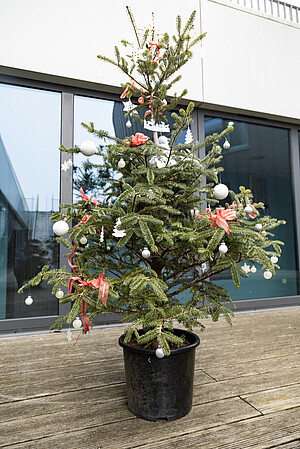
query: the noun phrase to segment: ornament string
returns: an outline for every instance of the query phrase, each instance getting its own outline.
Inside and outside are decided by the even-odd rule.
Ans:
[[[89,332],[91,323],[88,317],[87,316],[87,306],[85,302],[86,301],[82,301],[81,308],[81,317],[83,325],[83,329],[85,333]]]

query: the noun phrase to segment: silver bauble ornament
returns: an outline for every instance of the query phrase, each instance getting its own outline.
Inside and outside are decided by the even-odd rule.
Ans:
[[[80,238],[80,243],[84,245],[87,243],[87,238],[84,236]]]
[[[228,249],[227,245],[223,242],[222,242],[219,247],[219,251],[222,255],[223,254],[227,253]]]
[[[63,298],[64,294],[63,290],[59,289],[56,293],[56,295],[55,293],[56,298],[61,299]]]
[[[27,295],[29,296],[24,300],[26,301],[24,301],[27,306],[28,306],[32,305],[33,301],[33,297],[32,299],[31,295]]]
[[[126,164],[126,163],[123,158],[121,158],[118,163],[118,167],[120,168],[124,168]]]
[[[61,236],[62,236],[66,235],[69,229],[69,226],[67,222],[63,220],[61,220],[54,223],[53,227],[53,231],[56,235]]]
[[[162,348],[160,347],[158,347],[155,352],[155,354],[158,358],[162,358],[164,357],[164,353]]]
[[[270,270],[268,268],[263,274],[264,278],[266,279],[270,279],[272,278],[272,274]]]
[[[82,322],[79,317],[76,317],[76,318],[73,322],[72,324],[75,329],[77,329],[81,328],[82,324]]]
[[[214,187],[213,192],[213,194],[216,199],[220,200],[225,199],[228,195],[229,191],[227,186],[224,184],[218,184]]]
[[[255,266],[253,265],[250,270],[252,274],[253,273],[256,273],[257,270]]]
[[[255,225],[255,228],[258,230],[262,230],[262,226],[263,228],[262,224],[258,223]]]
[[[253,210],[251,206],[249,205],[247,205],[244,209],[245,212],[249,214],[253,212]]]
[[[146,247],[145,247],[142,252],[142,256],[147,259],[148,258],[149,258],[151,254],[148,248]]]
[[[81,153],[85,155],[86,156],[91,156],[95,154],[97,150],[96,145],[91,141],[85,141],[81,143],[80,148]]]
[[[223,145],[223,148],[226,150],[230,148],[230,144],[228,140],[226,140]]]

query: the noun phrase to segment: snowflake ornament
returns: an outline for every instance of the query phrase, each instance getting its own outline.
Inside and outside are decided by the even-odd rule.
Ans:
[[[139,113],[135,110],[133,110],[136,106],[132,103],[130,99],[128,101],[122,102],[124,106],[123,111],[126,112],[137,114]]]
[[[244,272],[248,274],[251,270],[250,266],[248,264],[244,263],[244,265],[240,268],[242,268]]]
[[[61,170],[66,172],[67,170],[71,168],[73,164],[71,159],[68,159],[70,160],[64,162],[64,163],[61,164]]]

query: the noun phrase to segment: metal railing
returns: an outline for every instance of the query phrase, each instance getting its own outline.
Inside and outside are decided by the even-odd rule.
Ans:
[[[292,5],[281,0],[229,0],[232,2],[245,7],[259,11],[264,13],[269,14],[277,18],[279,18],[293,22],[299,24],[300,12],[300,7],[296,6],[297,5]]]

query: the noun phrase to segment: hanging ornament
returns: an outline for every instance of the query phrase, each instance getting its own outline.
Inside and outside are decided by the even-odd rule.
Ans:
[[[56,295],[55,293],[56,298],[60,299],[63,298],[64,294],[63,290],[61,289],[59,289],[56,293]]]
[[[253,210],[251,206],[249,205],[247,205],[244,209],[245,212],[249,214],[253,212]]]
[[[227,253],[228,249],[227,245],[223,242],[222,242],[219,247],[219,251],[221,254],[225,254]]]
[[[258,230],[262,230],[262,226],[263,227],[261,223],[257,223],[255,226],[256,229]]]
[[[185,140],[185,144],[191,144],[193,141],[193,137],[192,132],[189,126],[188,127],[186,133]]]
[[[60,236],[64,236],[68,232],[69,228],[69,226],[67,222],[63,220],[57,221],[59,222],[54,223],[53,227],[53,231],[56,235]]]
[[[224,184],[218,184],[214,187],[213,192],[213,194],[216,199],[220,200],[225,199],[228,195],[229,191],[227,186]]]
[[[158,347],[155,352],[155,354],[158,358],[162,358],[164,357],[164,353],[162,348],[160,347]]]
[[[267,234],[268,233],[264,230],[262,230],[261,235],[266,236]]]
[[[67,166],[70,168],[72,167],[73,163],[71,159],[70,159],[66,161]]]
[[[100,236],[100,243],[103,243],[104,241],[104,228],[102,225]]]
[[[169,125],[164,123],[165,122],[157,123],[153,119],[146,121],[145,119],[144,122],[144,128],[148,130],[153,131],[161,132],[161,133],[165,132],[169,133],[170,132],[170,128]]]
[[[230,148],[230,144],[228,140],[226,139],[223,145],[223,148],[226,150]]]
[[[24,300],[26,301],[24,301],[27,306],[28,306],[32,305],[33,301],[33,297],[32,299],[31,295],[27,295],[29,296]]]
[[[253,265],[250,270],[252,274],[253,273],[256,273],[257,270],[255,266]]]
[[[123,102],[124,107],[123,110],[125,112],[130,112],[134,114],[138,114],[139,113],[135,110],[132,110],[137,106],[133,104],[130,99],[126,102]]]
[[[251,270],[249,265],[245,263],[243,263],[245,264],[241,267],[245,273],[249,273]]]
[[[128,119],[126,123],[126,127],[129,128],[131,128],[132,124],[129,119]]]
[[[119,230],[118,227],[119,226],[121,225],[121,221],[120,216],[117,220],[113,230],[113,232],[112,234],[114,237],[121,238],[127,235],[125,230]]]
[[[278,257],[276,256],[271,256],[271,259],[270,259],[273,264],[276,264],[278,261]]]
[[[72,339],[70,327],[67,331],[67,341],[70,342],[71,342]]]
[[[263,274],[264,278],[266,279],[270,279],[272,278],[272,274],[270,270],[268,268]]]
[[[158,144],[164,148],[169,150],[170,149],[169,144],[169,139],[165,136],[160,136],[158,140]]]
[[[231,122],[228,122],[228,126],[234,126],[234,122],[233,121],[229,121]]]
[[[144,102],[144,98],[143,97],[139,97],[138,99],[138,103],[141,104],[145,103]]]
[[[151,254],[148,248],[146,247],[145,246],[142,252],[143,259],[144,258],[146,259],[149,258]]]
[[[82,324],[82,322],[79,317],[76,317],[76,318],[73,322],[72,324],[75,329],[77,329],[81,328]]]
[[[194,38],[195,34],[195,32],[193,28],[189,31],[188,36],[190,39]]]
[[[166,99],[163,99],[162,102],[162,104],[164,107],[168,105],[166,104],[168,104]]]
[[[120,168],[124,168],[126,164],[123,158],[121,158],[118,163],[118,167]]]
[[[91,156],[95,154],[97,150],[96,145],[91,141],[85,141],[81,143],[80,148],[81,153],[85,155],[86,156]]]
[[[64,163],[61,164],[61,170],[66,172],[67,170],[71,168],[73,164],[71,159],[68,159],[70,160],[64,162]]]
[[[82,245],[86,245],[87,241],[87,238],[84,236],[80,238],[80,242]]]

